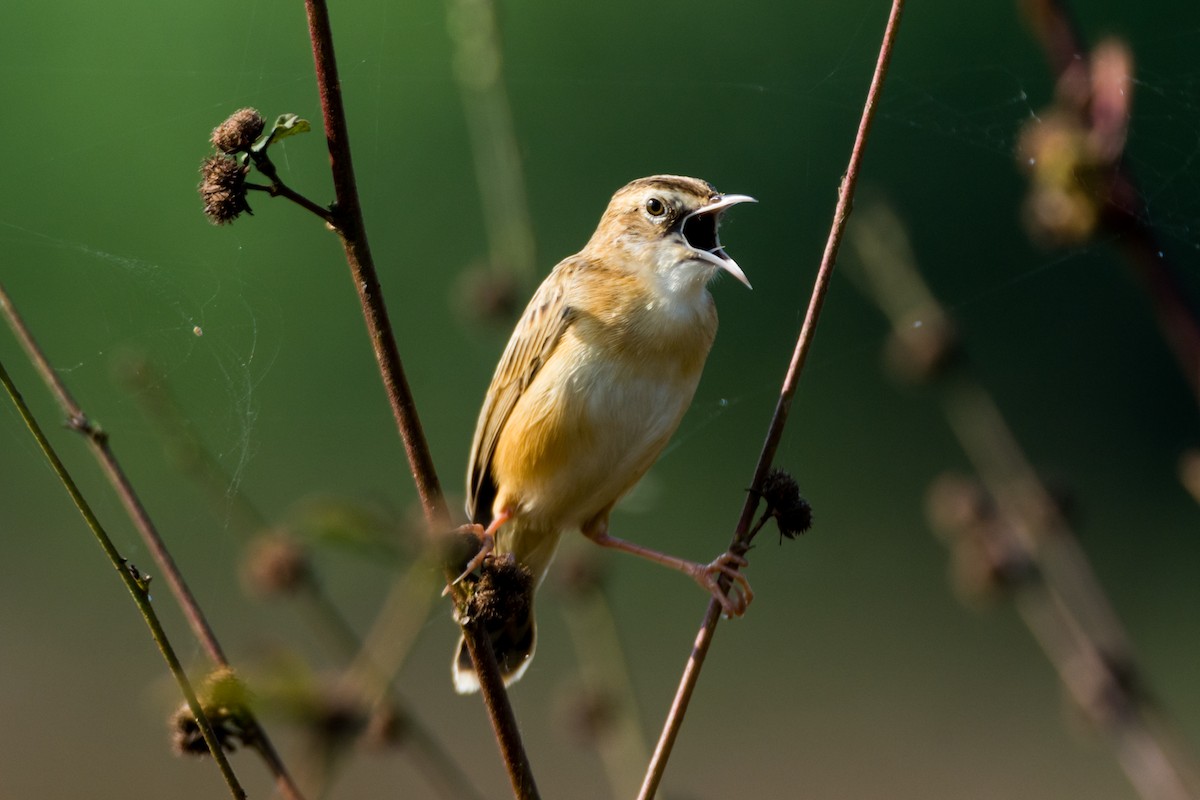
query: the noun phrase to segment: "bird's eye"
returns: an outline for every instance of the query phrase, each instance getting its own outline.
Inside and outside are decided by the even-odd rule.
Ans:
[[[664,202],[657,197],[651,197],[646,202],[645,207],[648,214],[653,217],[662,217],[666,212],[666,206]]]

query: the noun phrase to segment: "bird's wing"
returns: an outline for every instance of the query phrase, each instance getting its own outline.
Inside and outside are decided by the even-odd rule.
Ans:
[[[567,292],[581,265],[572,258],[559,264],[534,295],[517,325],[501,359],[491,383],[477,424],[469,460],[466,509],[471,521],[486,525],[491,522],[492,506],[497,490],[491,470],[491,464],[499,437],[513,409],[542,366],[548,359],[576,316],[567,301]]]

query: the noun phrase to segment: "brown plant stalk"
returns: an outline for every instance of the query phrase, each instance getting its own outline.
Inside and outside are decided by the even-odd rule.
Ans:
[[[332,227],[341,240],[358,295],[382,380],[401,436],[427,523],[433,532],[450,530],[450,517],[398,351],[366,235],[357,188],[326,0],[306,0],[306,10],[335,192]],[[516,798],[538,798],[535,781],[488,637],[477,623],[470,621],[461,627],[481,685],[481,692]],[[451,585],[457,576],[449,565],[445,573]],[[453,586],[455,600],[461,600],[461,590]]]
[[[363,641],[329,596],[311,564],[300,572],[288,593],[307,606],[303,618],[321,633],[337,654],[351,661],[342,679],[349,692],[361,699],[372,714],[402,719],[406,751],[442,797],[463,799],[478,797],[457,761],[412,712],[405,701],[390,688],[392,677],[398,671],[402,653],[395,653],[395,663],[376,663],[375,648]],[[148,360],[136,359],[123,370],[128,387],[137,393],[147,414],[155,420],[186,475],[219,505],[225,506],[234,519],[233,529],[245,534],[268,529],[269,520],[242,491],[228,492],[232,479],[194,431],[190,430],[174,397],[166,389],[163,376],[145,377],[154,368]],[[414,576],[424,577],[430,565],[425,558],[413,565],[397,585],[404,587],[403,610],[411,628],[419,629],[433,601],[428,586],[413,590]],[[401,648],[406,653],[412,637],[402,637]],[[394,627],[387,643],[394,646]]]
[[[247,797],[226,757],[222,746],[151,604],[149,594],[149,580],[121,556],[40,427],[2,363],[0,363],[0,381],[53,469],[134,600],[153,638],[186,700],[187,705],[215,762],[234,798],[242,800]],[[7,309],[7,298],[0,287],[0,299],[4,300]]]
[[[53,396],[65,416],[68,427],[84,436],[101,467],[142,536],[158,567],[178,601],[190,627],[211,660],[217,665],[228,666],[226,657],[210,625],[139,498],[110,448],[108,434],[93,424],[52,367],[5,289],[0,285],[0,310],[39,375]]]
[[[1096,728],[1107,735],[1132,785],[1145,800],[1189,800],[1197,789],[1195,768],[1157,713],[1151,693],[1146,689],[1129,639],[1089,562],[1065,512],[1039,476],[991,396],[972,373],[948,313],[922,279],[902,224],[885,205],[865,209],[851,236],[862,263],[864,291],[883,310],[894,328],[887,354],[901,376],[929,384],[941,401],[946,419],[978,476],[979,489],[964,479],[939,478],[930,494],[930,515],[936,527],[947,531],[959,587],[970,597],[998,594],[1012,599],[1021,618],[1057,672],[1065,690]]]
[[[31,362],[64,413],[68,426],[85,437],[94,456],[113,488],[177,601],[193,633],[214,665],[230,669],[229,662],[212,628],[182,575],[145,507],[110,447],[108,434],[93,424],[49,363],[6,291],[0,285],[0,309]],[[256,737],[253,744],[275,778],[277,787],[283,796],[292,800],[302,800],[302,795],[263,728],[255,720]],[[252,712],[247,708],[246,712],[253,721]]]
[[[753,476],[751,487],[738,522],[730,549],[736,552],[745,545],[760,498],[760,491],[770,469],[788,417],[799,379],[810,349],[852,205],[853,197],[866,144],[888,68],[905,0],[893,0],[872,79],[866,98],[846,172],[841,182],[832,224],[808,307]],[[712,599],[709,604],[643,782],[638,800],[650,800],[657,791],[715,632],[722,610],[719,603]]]

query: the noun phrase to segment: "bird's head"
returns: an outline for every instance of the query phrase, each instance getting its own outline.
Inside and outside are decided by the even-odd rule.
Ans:
[[[749,288],[750,284],[739,265],[724,251],[719,240],[718,229],[722,213],[733,204],[756,201],[747,195],[722,194],[705,181],[682,176],[658,175],[632,181],[614,194],[587,249],[593,257],[616,260],[635,270],[649,270],[661,281],[678,291],[688,287],[702,287],[720,270],[724,270]]]

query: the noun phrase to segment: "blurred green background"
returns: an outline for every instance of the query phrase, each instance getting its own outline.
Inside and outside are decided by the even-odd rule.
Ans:
[[[246,599],[236,579],[243,532],[172,464],[119,366],[148,357],[239,491],[276,519],[313,497],[348,498],[394,521],[410,518],[415,497],[336,239],[295,206],[252,195],[255,215],[216,229],[203,218],[195,188],[210,129],[242,105],[320,120],[302,4],[218,2],[6,4],[0,15],[1,97],[9,154],[0,165],[0,277],[83,407],[104,426],[236,664],[248,667],[293,646],[322,671],[337,666],[287,604]],[[950,592],[945,549],[930,534],[922,506],[929,481],[945,469],[968,469],[930,392],[896,387],[879,368],[888,323],[843,274],[836,276],[778,461],[796,475],[816,511],[816,529],[796,543],[761,537],[748,572],[759,598],[745,619],[722,625],[665,781],[667,797],[1126,798],[1134,796],[1102,739],[1086,732],[1064,702],[1053,671],[1009,607],[970,612]],[[612,190],[657,171],[694,175],[761,201],[730,213],[722,238],[755,286],[714,285],[723,325],[695,402],[672,447],[615,522],[615,533],[697,559],[714,557],[729,540],[809,293],[887,12],[886,2],[502,4],[503,67],[536,242],[535,281],[587,239]],[[973,364],[1038,466],[1072,489],[1083,544],[1130,633],[1152,688],[1188,742],[1200,744],[1200,593],[1197,509],[1176,478],[1179,453],[1200,441],[1194,401],[1155,328],[1146,299],[1109,242],[1053,252],[1032,246],[1019,222],[1024,185],[1013,155],[1019,128],[1051,100],[1053,81],[1014,4],[910,3],[863,172],[863,186],[894,201],[933,289],[960,319]],[[140,620],[7,400],[0,411],[0,797],[221,797],[225,791],[211,765],[170,755],[165,719],[178,701]],[[365,216],[406,365],[444,486],[458,497],[477,409],[508,329],[477,323],[461,301],[463,275],[487,259],[490,247],[443,3],[337,2],[332,13]],[[1077,4],[1086,36],[1120,35],[1134,50],[1137,77],[1128,156],[1159,234],[1199,298],[1200,11],[1192,0]],[[694,586],[632,559],[604,556],[608,586],[647,731],[656,735],[705,606]],[[554,591],[541,597],[539,658],[512,694],[545,797],[607,797],[597,758],[564,734],[563,710],[580,673]],[[493,798],[507,792],[479,701],[452,694],[447,667],[456,632],[441,604],[424,626],[397,688]],[[157,570],[6,330],[0,354],[128,559],[152,574]],[[326,546],[318,551],[328,589],[358,629],[365,631],[394,574],[389,562]],[[402,754],[363,754],[348,764],[330,797],[428,796],[428,786]],[[271,151],[287,183],[323,203],[331,198],[324,141],[320,132],[288,140]],[[161,583],[155,598],[184,657],[200,675],[203,663]],[[245,754],[234,760],[254,797],[270,795],[261,765]],[[267,717],[288,759],[304,761],[285,725]]]

